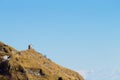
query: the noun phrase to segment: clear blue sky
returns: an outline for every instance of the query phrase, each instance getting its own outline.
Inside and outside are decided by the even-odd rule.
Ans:
[[[111,68],[119,68],[120,66],[120,62],[119,64],[120,58],[120,1],[118,0],[0,0],[0,40],[6,43],[15,47],[19,50],[26,49],[28,44],[33,44],[33,46],[36,50],[45,54],[54,61],[63,66],[76,70],[83,69],[100,68],[104,67]]]

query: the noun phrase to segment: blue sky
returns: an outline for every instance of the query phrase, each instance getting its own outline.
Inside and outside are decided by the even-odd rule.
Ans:
[[[120,4],[119,6],[120,2],[119,0],[0,0],[0,40],[20,50],[26,49],[28,44],[32,44],[35,49],[40,52],[46,55],[54,61],[63,66],[76,70],[82,70],[99,69],[103,68],[106,69],[118,69],[120,66],[120,62],[119,64],[120,58],[119,59],[120,53]]]

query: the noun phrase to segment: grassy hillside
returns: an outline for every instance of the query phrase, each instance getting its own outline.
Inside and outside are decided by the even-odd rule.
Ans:
[[[0,43],[0,80],[83,80],[83,78],[77,73],[69,69],[63,67],[55,63],[41,54],[42,53],[37,52],[33,49],[24,50],[22,51],[18,51],[15,49],[1,42]]]

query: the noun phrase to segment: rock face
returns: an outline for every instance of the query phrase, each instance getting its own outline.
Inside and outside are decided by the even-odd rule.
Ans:
[[[17,50],[1,42],[0,43],[0,80],[84,80],[79,74],[73,71],[63,67],[53,62],[49,59],[44,56],[40,53],[35,51],[34,49],[30,49],[21,51],[17,51]]]

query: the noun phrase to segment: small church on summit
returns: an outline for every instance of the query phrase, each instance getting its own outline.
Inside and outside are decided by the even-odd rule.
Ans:
[[[31,48],[32,50],[32,45],[30,43],[28,46],[29,51]]]

